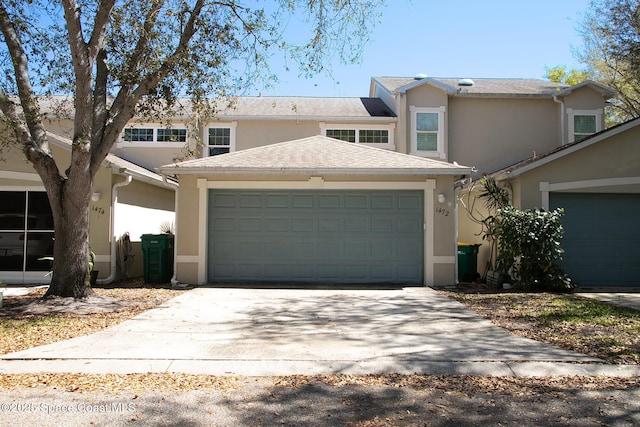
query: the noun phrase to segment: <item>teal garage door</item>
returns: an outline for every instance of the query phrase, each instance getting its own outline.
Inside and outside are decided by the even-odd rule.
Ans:
[[[640,210],[640,194],[602,194],[580,193],[550,193],[550,205],[552,209],[563,207],[565,211],[563,222],[565,233],[561,244],[565,252],[562,265],[570,276],[582,286],[640,286],[640,222],[637,215]]]
[[[212,283],[231,282],[276,282],[344,284],[390,283],[397,284],[423,284],[423,191],[261,191],[209,190],[208,243],[208,281]]]

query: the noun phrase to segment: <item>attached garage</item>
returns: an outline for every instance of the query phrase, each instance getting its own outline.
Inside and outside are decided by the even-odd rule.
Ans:
[[[369,284],[430,285],[448,286],[455,284],[456,247],[455,182],[471,170],[467,167],[337,140],[322,135],[164,166],[159,169],[163,174],[179,176],[179,184],[176,238],[176,277],[178,281],[193,284],[249,283]]]
[[[637,217],[640,210],[640,194],[572,193],[550,193],[550,209],[564,208],[563,224],[565,233],[562,244],[565,254],[561,264],[573,280],[584,286],[640,286],[640,222]]]
[[[355,190],[333,191],[258,191],[209,190],[208,235],[208,282],[272,281],[316,283],[388,283],[421,284],[423,280],[423,191],[371,191]]]
[[[539,208],[548,209],[565,208],[562,220],[564,235],[561,245],[564,250],[563,259],[559,262],[568,274],[579,286],[593,288],[640,287],[640,222],[637,217],[640,210],[640,151],[637,146],[640,139],[640,119],[634,119],[589,137],[526,160],[494,174],[497,180],[511,191],[514,205],[523,209]]]

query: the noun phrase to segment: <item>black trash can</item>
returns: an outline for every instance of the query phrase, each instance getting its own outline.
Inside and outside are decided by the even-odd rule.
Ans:
[[[173,275],[174,245],[174,236],[171,234],[145,234],[141,236],[141,245],[143,253],[144,265],[144,277],[145,283],[168,283]]]
[[[472,282],[476,280],[480,277],[477,267],[477,257],[480,245],[482,244],[475,244],[458,242],[458,282]]]

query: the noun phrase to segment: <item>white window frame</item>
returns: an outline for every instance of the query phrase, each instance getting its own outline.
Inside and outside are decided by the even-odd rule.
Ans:
[[[117,148],[125,148],[129,147],[133,148],[148,147],[153,146],[154,148],[163,147],[169,147],[173,148],[178,147],[184,147],[189,141],[189,131],[187,127],[184,123],[172,123],[170,127],[164,126],[158,123],[150,123],[138,123],[128,124],[123,130],[116,145]],[[125,131],[124,129],[153,129],[153,141],[144,142],[138,141],[125,141],[124,137]],[[174,142],[158,141],[158,129],[174,129],[185,130],[186,132],[185,142],[178,141]]]
[[[230,129],[230,138],[229,151],[230,153],[236,151],[236,134],[237,122],[232,122],[210,123],[204,127],[203,142],[203,157],[210,157],[209,153],[211,147],[217,147],[215,146],[209,146],[209,129],[216,128],[226,128]]]
[[[575,116],[595,116],[596,120],[596,128],[595,133],[602,131],[603,115],[603,109],[589,110],[578,110],[571,108],[567,108],[568,120],[568,139],[569,143],[575,142]]]
[[[394,139],[395,133],[395,124],[355,124],[333,123],[328,123],[320,122],[320,131],[322,136],[326,136],[326,131],[329,129],[344,130],[355,130],[355,143],[357,144],[391,150],[396,150]],[[384,130],[388,131],[388,143],[385,144],[381,143],[359,143],[359,130]]]
[[[411,114],[411,154],[413,155],[427,157],[436,157],[442,159],[446,159],[445,145],[445,116],[446,108],[445,106],[435,107],[418,107],[411,105],[409,109]],[[433,151],[417,150],[417,113],[438,113],[437,150]]]

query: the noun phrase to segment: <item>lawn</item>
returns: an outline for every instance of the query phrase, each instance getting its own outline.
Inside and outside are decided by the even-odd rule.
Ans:
[[[531,293],[445,292],[446,295],[460,302],[497,325],[518,335],[597,357],[616,364],[640,364],[640,311],[619,307],[603,302],[571,294]]]

